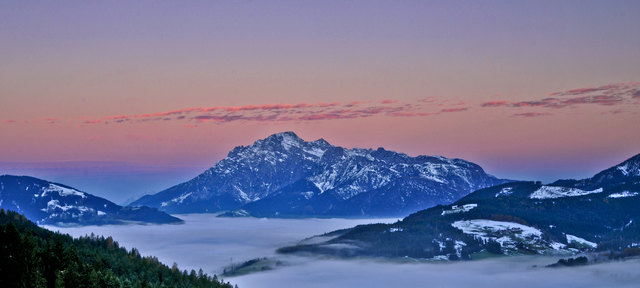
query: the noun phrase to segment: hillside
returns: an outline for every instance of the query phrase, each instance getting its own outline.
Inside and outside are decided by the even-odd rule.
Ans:
[[[330,240],[317,243],[302,242],[298,245],[279,249],[283,253],[305,253],[329,255],[344,257],[366,256],[373,257],[406,257],[429,259],[472,259],[486,253],[513,255],[522,254],[571,254],[595,250],[616,250],[640,246],[640,208],[640,169],[628,169],[628,167],[638,167],[640,156],[636,156],[589,179],[558,181],[545,186],[538,182],[513,182],[475,191],[450,205],[441,205],[415,213],[394,224],[363,225],[329,234]]]
[[[170,268],[153,257],[142,257],[135,248],[128,250],[120,246],[110,237],[106,238],[93,236],[82,237],[77,239],[41,228],[18,213],[0,209],[0,287],[111,287],[115,288],[128,287],[233,287],[228,283],[223,283],[215,277],[211,277],[199,271],[180,271],[176,265]]]
[[[136,222],[143,223],[182,223],[180,219],[167,214],[154,208],[144,207],[124,207],[107,200],[65,185],[27,176],[1,175],[0,180],[0,208],[17,211],[24,214],[27,218],[39,224],[60,225],[88,225],[121,224]]]

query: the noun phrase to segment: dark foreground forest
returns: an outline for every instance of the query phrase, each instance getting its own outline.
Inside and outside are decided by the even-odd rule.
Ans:
[[[216,276],[211,277],[201,271],[180,271],[176,264],[170,268],[151,256],[144,257],[134,248],[127,250],[110,237],[105,238],[92,235],[75,239],[68,235],[57,233],[41,228],[18,213],[0,209],[0,287],[115,287],[217,287],[232,288],[231,283],[225,283]]]

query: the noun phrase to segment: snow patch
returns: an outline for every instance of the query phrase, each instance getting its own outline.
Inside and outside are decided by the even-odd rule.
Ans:
[[[597,244],[576,236],[568,234],[566,234],[567,242],[568,243],[570,244],[575,242],[576,243],[579,245],[588,246],[592,248],[596,248],[597,246]]]
[[[39,210],[46,212],[51,212],[59,209],[65,212],[73,209],[77,210],[81,212],[93,211],[94,210],[90,208],[85,206],[75,206],[66,204],[62,205],[61,206],[59,200],[51,200],[47,202],[47,207]]]
[[[305,149],[304,151],[309,154],[316,156],[317,158],[321,158],[324,155],[325,151],[325,150],[315,147],[311,149]]]
[[[636,192],[624,191],[623,192],[615,193],[609,195],[608,198],[618,198],[633,197],[638,195],[640,193]]]
[[[624,165],[617,166],[616,168],[625,176],[630,176],[628,175],[636,176],[640,176],[640,167],[638,167],[637,162],[635,166],[636,167],[629,167],[629,163],[625,163]]]
[[[405,230],[402,228],[395,227],[391,227],[389,230],[390,233],[399,232],[401,232]]]
[[[451,210],[444,210],[441,214],[441,216],[458,213],[467,212],[477,207],[479,205],[475,204],[466,204],[461,206],[457,205],[453,205],[451,208]]]
[[[511,187],[504,187],[506,188],[502,188],[499,192],[495,194],[495,197],[506,196],[511,195],[513,192],[513,188]]]
[[[456,228],[467,234],[481,236],[485,236],[488,232],[492,232],[508,230],[515,231],[523,236],[531,236],[538,237],[542,235],[541,231],[535,228],[512,222],[495,221],[483,219],[477,219],[473,220],[463,220],[457,221],[451,224],[454,228]]]
[[[555,186],[545,186],[547,185],[541,187],[529,196],[530,199],[552,199],[566,197],[574,197],[603,192],[603,188],[594,189],[596,190],[587,191],[576,188],[563,187]]]
[[[172,202],[177,204],[181,204],[185,199],[191,195],[192,195],[192,192],[188,192],[190,193],[184,193],[177,197],[169,201],[163,202],[161,203],[161,207],[165,207],[169,205],[171,201]]]
[[[45,197],[48,193],[52,192],[56,192],[61,196],[79,196],[82,198],[86,198],[86,194],[75,189],[72,189],[63,187],[53,184],[49,184],[48,188],[44,188],[42,193],[39,197]]]
[[[287,133],[283,133],[281,134],[282,138],[282,142],[281,142],[284,149],[288,151],[291,147],[299,147],[300,145],[296,138],[291,135]]]
[[[457,254],[458,258],[462,257],[462,248],[468,245],[466,243],[462,241],[456,240],[454,246],[455,252],[456,250],[456,256]]]
[[[553,242],[549,245],[555,250],[560,250],[566,248],[566,245],[562,243],[557,242]]]
[[[455,228],[461,230],[464,234],[473,235],[475,239],[481,240],[485,243],[490,240],[498,242],[504,249],[516,249],[517,243],[523,243],[531,245],[539,245],[542,240],[541,238],[542,232],[538,229],[517,223],[497,221],[482,219],[477,219],[473,220],[465,220],[457,221],[451,224]]]
[[[446,255],[437,255],[430,259],[437,261],[449,261],[449,257]]]
[[[300,193],[304,196],[304,198],[308,200],[309,199],[313,197],[314,196],[314,192],[312,191],[306,191],[308,192],[304,192]]]

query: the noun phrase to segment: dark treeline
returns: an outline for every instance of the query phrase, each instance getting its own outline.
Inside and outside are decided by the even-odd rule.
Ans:
[[[39,227],[35,224],[16,212],[0,209],[0,287],[45,287],[49,288],[60,287],[204,287],[215,287],[232,288],[231,283],[225,283],[216,276],[211,277],[201,271],[180,271],[175,263],[171,268],[163,264],[155,257],[142,257],[134,247],[129,251],[122,247],[110,237],[105,238],[92,235],[75,239],[65,234],[55,233]]]

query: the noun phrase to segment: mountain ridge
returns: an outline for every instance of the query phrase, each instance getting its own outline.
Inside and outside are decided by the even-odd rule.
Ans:
[[[414,213],[393,224],[362,225],[329,233],[332,239],[326,240],[326,234],[322,241],[301,241],[298,245],[280,248],[280,253],[306,253],[344,257],[407,257],[437,260],[473,259],[487,253],[512,255],[533,254],[567,255],[590,251],[622,250],[627,248],[640,247],[640,226],[637,221],[640,217],[640,172],[636,168],[640,162],[640,153],[622,163],[602,171],[590,178],[579,180],[562,180],[544,185],[540,182],[511,182],[477,190],[449,205],[440,205]],[[594,183],[602,185],[594,188]],[[615,171],[627,171],[622,174]]]
[[[304,141],[292,131],[273,134],[250,145],[234,147],[224,159],[191,180],[171,187],[155,194],[145,196],[133,202],[132,205],[146,205],[173,213],[217,212],[241,209],[239,214],[263,217],[374,216],[403,215],[438,204],[449,203],[476,189],[510,181],[487,175],[479,165],[460,159],[449,159],[444,157],[422,155],[414,157],[382,148],[374,149],[353,148],[349,149],[329,144],[326,140]],[[378,202],[392,206],[381,212]],[[402,187],[404,194],[400,196],[392,187]],[[389,201],[390,197],[395,197],[397,201]]]
[[[27,218],[39,224],[62,225],[68,225],[72,224],[83,225],[122,224],[132,222],[159,223],[179,223],[183,221],[151,207],[123,207],[103,198],[78,190],[70,186],[29,176],[0,175],[0,207],[8,210],[12,210],[25,214]]]

